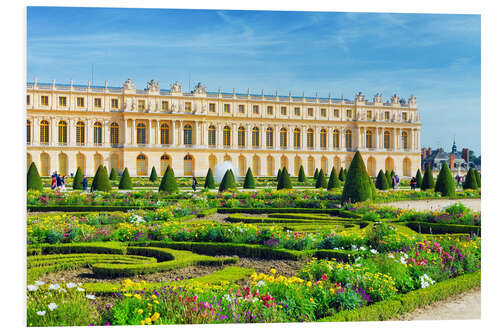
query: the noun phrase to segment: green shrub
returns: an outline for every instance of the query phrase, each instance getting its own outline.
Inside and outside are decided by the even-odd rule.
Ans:
[[[316,179],[315,187],[318,188],[325,188],[327,187],[327,183],[324,174],[323,169],[321,169],[318,174],[317,178]]]
[[[91,191],[100,191],[109,192],[111,189],[111,185],[109,181],[109,177],[106,170],[105,170],[103,166],[100,165],[93,179],[91,187]]]
[[[298,177],[298,182],[301,182],[302,183],[306,181],[306,178],[303,166],[301,165],[299,170]]]
[[[125,168],[121,176],[118,188],[121,189],[132,189],[132,183],[128,170],[128,168]]]
[[[222,192],[227,191],[231,189],[236,189],[237,185],[235,180],[234,175],[231,169],[227,169],[223,177],[219,186],[219,192]]]
[[[176,180],[175,177],[173,169],[169,166],[168,166],[160,184],[159,189],[160,192],[166,192],[170,194],[177,193],[178,191],[178,185]]]
[[[420,170],[421,169],[418,169],[416,175],[416,179],[417,187],[420,188],[422,184],[422,179],[423,181],[422,176]]]
[[[116,171],[113,167],[110,172],[109,179],[112,180],[117,180],[118,178],[118,176]]]
[[[392,178],[388,170],[385,171],[385,176],[387,181],[388,187],[389,189],[392,185]]]
[[[455,234],[466,233],[470,235],[480,235],[481,231],[481,226],[465,225],[460,225],[440,223],[426,222],[406,222],[405,225],[411,229],[418,232],[429,234]]]
[[[374,198],[373,183],[368,175],[367,171],[359,151],[356,151],[353,159],[350,165],[347,175],[342,194],[341,201],[343,203],[350,201],[351,202],[359,202],[372,199]]]
[[[317,178],[319,174],[318,168],[316,168],[313,176],[313,179],[317,179]]]
[[[286,168],[287,167],[284,167],[281,173],[281,176],[279,180],[278,179],[277,190],[286,189],[291,189],[292,187],[292,185],[290,177]]]
[[[344,169],[345,168],[341,167],[339,173],[339,180],[343,182],[345,181],[345,178]]]
[[[424,173],[423,180],[422,178],[421,190],[425,190],[429,189],[434,188],[434,180],[432,171],[430,167],[430,165],[428,165]]]
[[[211,168],[209,168],[206,175],[205,180],[204,188],[213,189],[216,187],[215,182]]]
[[[474,169],[476,182],[479,188],[481,187],[481,176],[478,170],[476,169]]]
[[[478,185],[476,179],[474,170],[471,168],[469,168],[465,180],[463,184],[463,189],[478,189]]]
[[[434,190],[437,192],[441,193],[442,196],[453,197],[455,196],[455,183],[453,179],[453,177],[447,164],[443,162],[441,170],[437,178],[437,179]]]
[[[341,186],[339,179],[336,172],[335,167],[332,167],[332,168],[328,183],[327,188],[329,190],[336,188],[340,188]]]
[[[276,181],[280,181],[279,180],[281,177],[282,170],[280,169],[278,169],[277,178],[276,176]]]
[[[248,189],[254,189],[255,187],[255,180],[252,173],[251,168],[248,168],[245,177],[244,181],[243,188]]]
[[[380,190],[387,190],[389,187],[386,176],[382,170],[380,170],[377,176],[375,186],[376,184],[376,188]]]
[[[83,174],[82,170],[78,167],[73,180],[73,189],[75,190],[79,190],[83,189],[82,180],[83,182]]]
[[[156,170],[154,166],[153,165],[149,179],[152,182],[156,182],[158,178]]]
[[[30,190],[37,190],[42,191],[43,189],[43,184],[40,176],[36,166],[34,162],[32,162],[28,170],[27,175],[27,189]]]
[[[392,170],[390,174],[391,179],[395,177],[396,173],[395,175],[395,170]]]

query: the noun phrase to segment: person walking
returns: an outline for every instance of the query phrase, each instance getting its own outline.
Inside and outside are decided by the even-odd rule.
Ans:
[[[194,192],[196,191],[197,181],[195,176],[193,176],[192,181],[192,187]]]
[[[65,176],[62,176],[61,183],[61,188],[62,192],[66,192],[66,180]]]
[[[84,174],[83,179],[81,183],[82,185],[83,191],[87,192],[88,190],[88,180],[86,176]]]
[[[60,191],[62,186],[62,177],[61,179],[60,175],[56,174],[55,179],[56,177],[56,182],[57,190]]]
[[[392,185],[391,183],[392,186],[393,191],[394,190],[396,185],[395,176],[393,176],[392,179]]]
[[[56,173],[53,173],[51,177],[52,177],[51,182],[51,189],[54,190],[57,186],[57,184]]]

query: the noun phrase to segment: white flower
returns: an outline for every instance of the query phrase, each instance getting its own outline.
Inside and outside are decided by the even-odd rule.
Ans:
[[[401,257],[400,260],[402,264],[406,264],[407,262],[405,258],[403,257]]]
[[[377,254],[379,252],[375,249],[371,249],[370,252],[374,254]]]
[[[367,250],[366,249],[365,247],[361,246],[359,249],[363,251]]]
[[[264,284],[266,283],[262,280],[261,280],[256,284],[258,288],[259,287],[266,285]]]
[[[35,285],[40,286],[45,284],[45,282],[43,281],[35,281]]]
[[[72,289],[70,288],[75,288],[77,285],[75,283],[69,282],[70,283],[66,283],[67,288]]]
[[[38,314],[36,315],[43,316],[46,314],[46,311],[37,311],[36,313]]]
[[[359,262],[357,261],[361,260],[361,257],[357,257],[355,260],[355,262]]]
[[[424,275],[420,277],[421,283],[421,288],[425,288],[435,283],[435,281],[430,278],[427,274],[424,274]]]
[[[389,258],[393,259],[394,257],[395,256],[391,253],[389,253],[388,255],[388,259]]]
[[[52,302],[53,303],[48,304],[48,307],[50,311],[52,311],[58,308],[57,304]]]
[[[58,290],[60,288],[59,284],[50,284],[49,286],[49,290]]]
[[[96,298],[95,295],[89,294],[85,296],[87,297],[86,298],[93,300],[97,299]]]
[[[232,301],[232,299],[230,295],[228,294],[226,294],[222,297],[225,299],[230,302]]]
[[[80,292],[84,292],[86,290],[84,289],[80,287],[79,287],[76,289]]]
[[[38,290],[38,286],[36,285],[28,285],[27,287],[29,291],[34,291]]]
[[[67,292],[66,289],[62,288],[61,287],[60,292]]]

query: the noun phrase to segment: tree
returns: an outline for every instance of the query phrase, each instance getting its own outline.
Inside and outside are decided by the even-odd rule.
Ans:
[[[290,176],[286,168],[287,167],[284,167],[281,173],[281,176],[279,180],[278,179],[277,190],[286,189],[291,189],[292,187]]]
[[[393,177],[394,178],[396,174],[395,171],[396,170],[392,170],[390,174],[391,179],[391,181]]]
[[[424,173],[423,180],[422,178],[422,183],[420,189],[423,191],[434,188],[434,180],[432,171],[430,167],[430,165],[428,165]]]
[[[476,180],[476,182],[479,188],[481,188],[481,176],[478,170],[476,169],[474,169],[475,176]]]
[[[449,168],[447,164],[443,163],[440,171],[437,178],[434,190],[436,192],[440,192],[442,196],[453,197],[455,196],[455,183],[453,177]]]
[[[368,175],[366,168],[359,151],[356,152],[348,170],[342,194],[341,201],[343,203],[350,201],[351,202],[359,202],[372,199],[374,198],[373,183]]]
[[[94,176],[91,187],[91,191],[100,191],[109,192],[111,189],[111,185],[109,181],[109,177],[107,173],[107,170],[101,165],[100,165],[97,170],[95,175]]]
[[[278,169],[277,178],[276,176],[276,181],[280,181],[279,180],[281,176],[282,170],[280,169]]]
[[[376,184],[376,188],[380,190],[387,190],[389,187],[386,176],[382,170],[380,170],[377,176],[375,186]]]
[[[303,166],[301,165],[299,170],[298,177],[298,182],[301,182],[302,183],[306,181],[306,177]]]
[[[317,179],[319,173],[318,168],[316,168],[313,176],[313,179]]]
[[[329,190],[336,188],[340,188],[341,185],[335,169],[335,167],[332,167],[327,187],[328,191]]]
[[[251,168],[248,168],[246,173],[244,181],[243,188],[248,189],[253,189],[256,187],[255,184],[255,180],[252,173]]]
[[[389,187],[393,186],[392,185],[392,178],[388,170],[386,168],[385,174],[388,186]]]
[[[478,186],[474,170],[475,169],[469,168],[465,180],[463,184],[463,189],[478,189]]]
[[[118,188],[121,189],[132,189],[132,183],[128,170],[128,168],[125,168],[120,178],[120,180]]]
[[[420,188],[422,184],[422,179],[423,181],[422,176],[420,170],[421,169],[418,169],[416,175],[415,180],[416,178],[417,187]]]
[[[117,180],[118,178],[116,170],[113,167],[110,172],[109,179],[112,180]]]
[[[344,168],[343,172],[343,176],[344,180],[344,182],[347,177],[347,169]]]
[[[205,180],[204,188],[215,189],[216,185],[215,186],[215,182],[211,168],[209,168],[206,175]]]
[[[81,167],[78,167],[74,177],[73,180],[73,189],[75,190],[79,190],[83,189],[82,180],[83,182],[83,173],[80,168]]]
[[[27,189],[30,190],[37,190],[42,191],[43,189],[43,184],[40,176],[36,166],[34,162],[32,162],[28,170],[27,175]]]
[[[158,178],[156,170],[154,166],[153,165],[149,179],[152,182],[156,182]]]
[[[343,182],[345,181],[345,178],[344,169],[345,168],[341,167],[339,173],[339,180]]]
[[[323,169],[321,169],[318,174],[315,185],[316,188],[325,188],[327,187],[327,183],[324,174]]]
[[[223,192],[228,190],[231,189],[236,189],[237,187],[233,172],[232,171],[231,169],[228,169],[225,173],[219,187],[219,192]]]
[[[159,187],[159,192],[166,192],[170,194],[177,193],[178,191],[178,185],[176,180],[175,177],[173,169],[169,166],[168,166],[166,171],[162,178],[162,180]]]

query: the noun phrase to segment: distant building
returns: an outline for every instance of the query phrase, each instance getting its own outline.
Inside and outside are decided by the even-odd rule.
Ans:
[[[422,148],[421,154],[422,168],[423,169],[427,168],[428,164],[434,172],[439,171],[444,163],[448,164],[453,174],[454,173],[460,173],[460,171],[468,171],[469,168],[480,168],[480,165],[476,165],[472,162],[469,161],[469,149],[464,147],[460,153],[458,150],[454,139],[452,149],[450,153],[445,152],[443,148],[440,148],[436,150],[432,150],[431,148]]]

